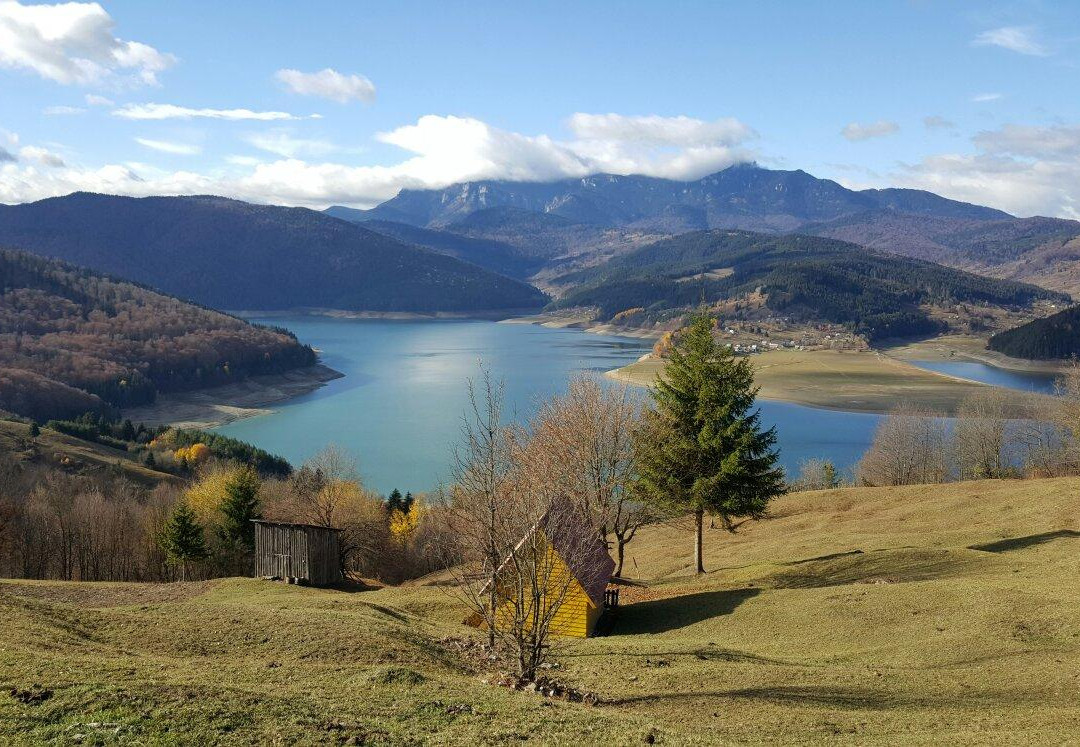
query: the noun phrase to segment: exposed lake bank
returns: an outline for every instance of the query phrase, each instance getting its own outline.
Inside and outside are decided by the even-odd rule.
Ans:
[[[221,426],[239,419],[271,413],[270,406],[307,394],[345,375],[325,365],[319,364],[278,374],[255,376],[233,384],[192,391],[159,395],[154,405],[123,410],[123,417],[151,426],[170,425],[178,427],[207,429]]]
[[[990,384],[941,371],[929,370],[875,351],[820,350],[803,351],[777,350],[752,356],[760,398],[824,409],[868,413],[884,413],[903,403],[947,413],[954,412],[959,402],[976,391],[987,388]],[[663,369],[664,361],[650,355],[644,359],[605,373],[610,378],[640,386],[649,386]],[[1017,391],[1015,398],[1018,414],[1040,395]]]

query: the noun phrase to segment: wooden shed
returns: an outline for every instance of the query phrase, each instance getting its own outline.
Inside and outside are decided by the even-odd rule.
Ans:
[[[339,541],[339,529],[322,526],[255,520],[255,577],[284,579],[292,583],[303,583],[320,586],[335,584],[342,581]]]

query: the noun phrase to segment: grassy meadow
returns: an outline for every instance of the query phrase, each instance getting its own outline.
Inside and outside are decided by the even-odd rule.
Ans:
[[[644,530],[630,547],[622,605],[608,635],[587,640],[558,642],[550,677],[601,698],[595,707],[497,687],[466,643],[477,632],[460,624],[466,612],[445,587],[423,582],[366,591],[320,590],[246,579],[155,585],[2,581],[0,590],[0,743],[501,744],[512,740],[554,744],[869,743],[1058,743],[1080,741],[1080,480],[1057,479],[822,491],[789,495],[776,501],[769,519],[743,524],[735,535],[716,529],[706,532],[706,576],[690,576],[691,534],[680,522]]]

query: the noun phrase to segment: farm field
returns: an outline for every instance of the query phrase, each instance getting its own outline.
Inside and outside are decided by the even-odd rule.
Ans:
[[[902,402],[951,413],[963,398],[987,385],[931,372],[876,352],[827,350],[805,351],[775,350],[752,356],[756,384],[761,387],[759,397],[811,406],[862,412],[886,412]],[[644,386],[651,385],[665,364],[658,358],[647,358],[607,373],[610,378]]]
[[[691,533],[679,522],[642,531],[629,549],[622,605],[608,636],[558,644],[550,677],[600,698],[595,707],[497,687],[461,641],[476,633],[460,623],[466,612],[444,586],[419,584],[365,591],[319,590],[245,579],[154,585],[0,581],[0,743],[386,743],[497,744],[511,740],[569,744],[714,743],[1062,743],[1080,737],[1080,479],[989,481],[896,488],[860,488],[793,494],[776,500],[769,519],[743,524],[734,536],[718,529],[706,532],[706,575],[690,576]]]

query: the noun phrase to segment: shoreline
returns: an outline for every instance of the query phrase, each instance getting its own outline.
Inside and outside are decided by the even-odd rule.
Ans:
[[[906,361],[874,351],[840,351],[820,350],[800,352],[771,351],[754,357],[755,378],[760,390],[758,398],[765,401],[782,402],[818,409],[869,414],[885,414],[901,401],[947,414],[953,413],[960,401],[976,391],[995,388],[1011,392],[1018,413],[1024,412],[1047,395],[1008,389],[961,377],[920,368]],[[663,369],[663,361],[650,355],[637,362],[605,372],[606,378],[635,386],[648,386]]]
[[[556,329],[572,329],[584,332],[640,339],[658,339],[662,336],[662,332],[632,327],[592,321],[587,315],[581,314],[540,314],[517,316],[500,320],[499,323],[510,324],[529,324]]]
[[[271,413],[271,406],[317,390],[330,381],[344,377],[341,373],[322,364],[315,365],[282,373],[253,376],[243,381],[205,389],[159,395],[155,404],[122,410],[120,416],[150,426],[164,425],[181,428],[212,429],[240,419]]]
[[[327,308],[297,308],[295,309],[264,311],[256,310],[230,310],[226,313],[248,320],[255,318],[271,319],[303,316],[310,317],[323,317],[339,319],[405,321],[455,320],[460,321],[503,321],[513,319],[532,310],[526,309],[480,310],[462,312],[440,311],[432,312],[356,311]]]
[[[885,356],[906,362],[911,361],[942,362],[961,360],[978,363],[1006,371],[1052,375],[1059,375],[1065,372],[1069,364],[1065,361],[1041,360],[1031,360],[1012,357],[986,349],[984,339],[957,335],[947,335],[941,337],[883,347],[879,350]]]

